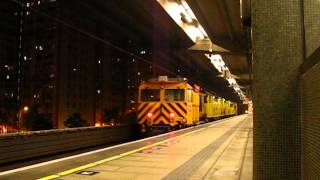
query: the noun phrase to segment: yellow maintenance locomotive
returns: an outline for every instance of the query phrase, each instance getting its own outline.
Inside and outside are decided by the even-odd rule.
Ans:
[[[216,98],[208,93],[200,92],[199,88],[195,88],[188,84],[184,78],[168,78],[165,76],[161,76],[157,79],[152,79],[147,82],[142,82],[139,88],[138,99],[138,123],[142,125],[143,129],[149,127],[153,127],[180,128],[197,124],[201,118],[207,120],[226,116],[237,115],[237,104],[220,98]]]

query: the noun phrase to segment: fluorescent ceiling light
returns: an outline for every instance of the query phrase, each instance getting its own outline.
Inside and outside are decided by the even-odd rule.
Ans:
[[[205,32],[203,28],[198,21],[190,7],[185,0],[157,0],[157,1],[166,11],[170,16],[185,32],[194,43],[198,40],[200,40],[208,37],[207,33]]]
[[[197,19],[191,8],[185,0],[156,0],[164,9],[175,22],[176,24],[180,26],[188,36],[194,43],[209,40],[211,45],[217,46],[222,52],[226,50],[212,43],[206,32]],[[225,77],[228,82],[234,89],[239,95],[241,99],[246,99],[246,98],[240,88],[235,79],[230,72],[228,68],[222,58],[219,54],[204,54],[210,60],[213,65],[222,75],[222,77]],[[210,50],[212,51],[212,46]]]
[[[217,71],[221,73],[220,77],[221,77],[225,78],[228,82],[231,88],[232,86],[236,93],[237,92],[239,96],[242,100],[247,101],[247,98],[242,91],[236,80],[231,73],[229,69],[226,65],[221,56],[222,55],[216,54],[205,54],[205,55],[210,61],[217,70]]]

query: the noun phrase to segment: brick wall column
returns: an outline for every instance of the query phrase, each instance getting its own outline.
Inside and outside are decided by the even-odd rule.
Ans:
[[[254,157],[253,178],[257,180],[272,179],[300,179],[300,134],[298,88],[298,83],[299,67],[302,63],[304,58],[304,52],[302,30],[302,14],[300,0],[288,0],[284,1],[274,0],[252,0],[252,7],[253,48],[253,92],[254,114],[254,139],[253,143]]]

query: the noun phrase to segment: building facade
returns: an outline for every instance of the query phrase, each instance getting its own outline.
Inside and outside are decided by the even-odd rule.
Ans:
[[[22,48],[19,43],[20,39],[21,15],[19,11],[20,10],[20,6],[10,1],[1,1],[0,4],[0,62],[0,109],[1,119],[2,123],[6,123],[14,127],[17,119],[16,114],[18,107],[17,105],[19,100],[18,97],[18,91],[21,89],[18,89],[18,69],[18,50]],[[3,131],[0,121],[0,131]]]
[[[11,97],[16,100],[19,95],[19,101],[15,101],[17,115],[23,107],[36,107],[40,113],[51,119],[55,128],[63,128],[65,120],[73,114],[78,113],[92,126],[103,119],[104,110],[115,108],[119,110],[119,115],[135,110],[135,103],[137,86],[143,79],[147,79],[152,73],[152,66],[146,60],[142,61],[137,60],[131,53],[136,53],[147,59],[152,53],[146,50],[128,37],[124,38],[110,29],[108,23],[102,19],[109,15],[80,2],[74,7],[74,1],[42,0],[28,0],[21,3],[12,3],[16,6],[12,16],[13,21],[15,20],[14,12],[23,14],[19,17],[23,22],[21,32],[14,34],[10,40],[5,39],[7,32],[0,34],[4,34],[1,40],[11,41],[4,43],[11,47],[10,43],[19,44],[19,35],[21,35],[21,49],[11,49],[4,52],[8,54],[1,54],[7,61],[1,62],[2,68],[11,69],[14,73],[21,72],[19,79],[12,75],[6,83],[1,85],[1,98]],[[14,22],[12,26],[19,29],[19,22]],[[24,126],[23,117],[19,125]],[[6,79],[8,75],[1,75]],[[12,90],[5,89],[10,86]],[[18,94],[16,89],[20,90]],[[17,66],[18,62],[22,63]]]

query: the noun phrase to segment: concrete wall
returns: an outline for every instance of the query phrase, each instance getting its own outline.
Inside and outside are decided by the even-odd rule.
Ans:
[[[253,149],[253,173],[253,179],[261,180],[268,179],[300,179],[300,136],[298,79],[299,75],[299,68],[303,61],[304,55],[302,21],[303,18],[301,8],[300,0],[288,0],[284,1],[274,0],[257,0],[252,2],[253,67],[253,102],[254,106]]]
[[[0,164],[31,158],[59,153],[68,151],[110,143],[118,142],[129,139],[133,137],[135,132],[130,126],[120,126],[115,128],[105,127],[97,128],[97,127],[66,129],[57,130],[39,131],[17,134],[13,134],[0,136]]]

